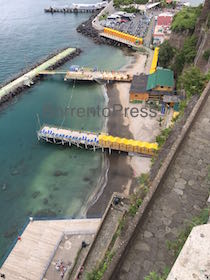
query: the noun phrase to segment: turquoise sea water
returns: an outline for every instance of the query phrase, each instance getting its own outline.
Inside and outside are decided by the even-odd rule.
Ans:
[[[6,108],[0,111],[0,243],[0,258],[4,254],[10,243],[17,236],[17,230],[21,228],[29,215],[54,216],[79,216],[81,207],[85,205],[89,197],[96,187],[101,175],[103,160],[103,155],[99,152],[95,153],[74,148],[67,148],[38,142],[36,138],[36,130],[40,127],[37,118],[37,113],[41,123],[60,125],[63,121],[63,116],[59,112],[65,108],[71,98],[71,106],[95,106],[104,104],[104,87],[94,84],[77,84],[72,91],[72,83],[64,83],[61,77],[46,78],[18,97]],[[118,49],[107,46],[98,46],[89,39],[77,33],[76,28],[80,23],[88,18],[89,14],[67,15],[59,14],[55,15],[45,14],[42,9],[49,6],[61,6],[71,2],[60,0],[53,1],[49,0],[16,0],[10,1],[0,0],[0,83],[6,79],[56,49],[68,46],[81,48],[83,52],[80,56],[62,66],[61,69],[67,69],[70,64],[75,64],[91,66],[97,66],[103,69],[117,69],[124,65],[129,59]],[[63,125],[71,128],[98,131],[103,130],[104,120],[99,118],[80,118],[67,115]]]

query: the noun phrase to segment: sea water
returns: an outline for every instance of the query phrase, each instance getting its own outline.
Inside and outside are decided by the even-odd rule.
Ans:
[[[74,129],[83,129],[93,131],[100,131],[104,129],[104,119],[96,117],[78,117],[63,113],[67,106],[76,107],[93,107],[98,105],[103,106],[105,102],[104,87],[96,84],[88,83],[78,83],[64,82],[62,76],[45,78],[19,96],[14,98],[11,104],[0,111],[0,257],[2,257],[29,216],[54,217],[79,217],[89,198],[96,188],[102,174],[103,156],[100,152],[85,151],[81,149],[65,147],[38,142],[36,136],[36,132],[43,123],[67,127]],[[76,27],[90,16],[89,14],[44,14],[44,7],[68,5],[71,1],[55,0],[15,0],[11,1],[0,0],[0,83],[22,69],[31,65],[44,56],[57,49],[67,46],[81,48],[83,52],[79,56],[64,65],[59,69],[67,69],[72,64],[84,65],[93,67],[97,66],[100,69],[118,69],[127,63],[129,58],[125,56],[121,50],[108,46],[100,46],[95,44],[89,39],[76,32]],[[89,2],[89,0],[84,0],[81,2]]]

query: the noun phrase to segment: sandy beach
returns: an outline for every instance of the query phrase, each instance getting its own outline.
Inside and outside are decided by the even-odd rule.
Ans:
[[[151,159],[146,157],[138,156],[131,156],[113,151],[111,155],[107,155],[109,162],[108,180],[103,192],[96,202],[88,209],[87,216],[92,217],[101,216],[105,210],[108,202],[113,192],[118,192],[122,193],[126,196],[130,194],[132,190],[135,191],[136,183],[135,178],[139,176],[143,173],[149,172],[151,164]],[[151,142],[155,141],[155,137],[159,134],[159,124],[157,120],[159,115],[153,118],[149,117],[143,118],[139,116],[135,118],[130,115],[126,116],[123,114],[113,114],[108,120],[107,127],[107,131],[110,135]],[[130,83],[116,83],[107,85],[107,94],[109,99],[107,107],[112,108],[114,104],[121,104],[123,108],[127,107],[131,108],[136,107],[140,109],[146,105],[144,104],[129,104],[129,95]],[[152,57],[152,52],[147,58],[147,55],[138,53],[134,53],[130,64],[120,69],[127,71],[132,74],[149,73]]]

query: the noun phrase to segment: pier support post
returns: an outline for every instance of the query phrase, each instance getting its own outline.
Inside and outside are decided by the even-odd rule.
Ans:
[[[55,137],[53,137],[53,141],[55,144],[56,140],[55,142]]]
[[[71,146],[71,142],[69,140],[69,146]]]
[[[96,149],[94,144],[93,147],[94,153]]]
[[[111,148],[109,148],[109,154],[111,154]]]
[[[102,147],[102,152],[104,152],[104,147]]]

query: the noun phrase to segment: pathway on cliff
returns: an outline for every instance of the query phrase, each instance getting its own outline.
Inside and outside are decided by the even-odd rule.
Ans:
[[[210,186],[209,178],[210,166],[210,95],[203,108],[189,132],[178,152],[176,158],[172,164],[163,183],[160,187],[151,206],[148,210],[138,232],[121,264],[119,271],[115,275],[112,279],[128,280],[141,280],[152,271],[161,272],[166,266],[170,267],[176,259],[169,250],[166,245],[166,240],[175,240],[178,234],[185,227],[185,223],[200,213],[201,209],[205,208]]]

